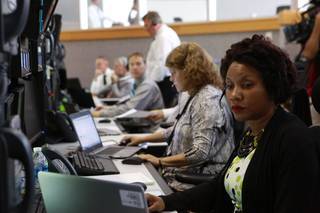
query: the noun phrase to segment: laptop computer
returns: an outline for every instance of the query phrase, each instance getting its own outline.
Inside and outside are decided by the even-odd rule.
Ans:
[[[122,158],[126,158],[131,156],[138,152],[142,147],[118,146],[116,145],[112,146],[104,147],[102,143],[101,139],[99,135],[93,118],[89,110],[79,112],[75,113],[69,115],[74,129],[78,137],[81,149],[86,152],[94,154],[101,157]]]
[[[141,185],[121,183],[94,179],[77,176],[66,175],[44,172],[39,172],[39,180],[42,194],[44,201],[45,207],[48,213],[86,213],[90,212],[99,213],[111,212],[114,213],[118,212],[137,213],[148,213],[147,203],[144,197],[144,191]]]
[[[126,95],[126,96],[119,98],[100,98],[100,101],[108,105],[121,104],[122,104],[126,102],[130,99],[130,95]]]

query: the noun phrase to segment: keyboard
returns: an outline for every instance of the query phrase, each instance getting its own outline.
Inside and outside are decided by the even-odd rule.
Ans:
[[[126,158],[131,156],[138,152],[141,148],[142,147],[132,146],[133,147],[128,146],[124,147],[125,146],[110,146],[97,153],[98,157],[100,155],[105,156],[109,156],[113,158]]]
[[[98,158],[93,155],[80,151],[75,153],[74,158],[74,163],[75,169],[79,175],[100,175],[115,174],[119,174],[119,171],[111,159],[106,159]]]

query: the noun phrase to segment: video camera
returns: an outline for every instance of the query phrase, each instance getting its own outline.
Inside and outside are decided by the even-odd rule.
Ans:
[[[309,6],[309,8],[305,11],[301,13],[301,15],[302,19],[300,23],[293,25],[288,26],[284,28],[284,34],[288,42],[292,42],[296,41],[298,43],[303,44],[306,42],[310,35],[312,31],[315,22],[315,18],[316,14],[320,11],[320,0],[310,0],[310,2],[302,7]]]

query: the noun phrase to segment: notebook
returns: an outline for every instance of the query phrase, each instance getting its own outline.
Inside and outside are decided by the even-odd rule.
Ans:
[[[98,132],[93,118],[89,110],[79,112],[75,113],[69,115],[74,129],[78,137],[79,142],[82,150],[83,151],[97,155],[101,157],[106,157],[106,158],[110,157],[115,158],[126,158],[131,156],[138,152],[142,147],[126,146],[116,146],[116,145],[104,147]]]
[[[137,213],[148,213],[147,203],[144,197],[144,191],[142,187],[138,185],[93,179],[77,176],[66,175],[44,172],[39,172],[39,180],[42,194],[46,210],[49,213],[89,213],[87,212],[102,213],[109,212],[114,213],[118,212]]]

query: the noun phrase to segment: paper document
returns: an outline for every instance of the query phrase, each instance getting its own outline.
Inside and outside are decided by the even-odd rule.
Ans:
[[[169,144],[166,142],[145,142],[138,145],[139,146],[146,149],[146,148],[151,147],[166,146]]]
[[[124,113],[117,116],[115,117],[118,118],[122,118],[127,116],[133,113],[137,112],[137,110],[136,109],[132,109]]]
[[[145,111],[133,109],[132,109],[128,111],[127,112],[122,114],[117,117],[118,118],[145,118],[151,115],[151,112],[149,111]]]
[[[154,181],[148,177],[143,174],[143,173],[138,172],[136,173],[128,173],[113,175],[107,175],[91,176],[87,176],[88,178],[92,178],[102,180],[112,181],[117,182],[126,183],[141,182],[147,185],[153,185],[154,183]]]

